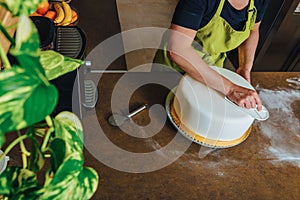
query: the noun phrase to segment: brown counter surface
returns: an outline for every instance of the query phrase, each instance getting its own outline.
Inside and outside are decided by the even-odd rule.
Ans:
[[[98,82],[99,100],[95,110],[83,110],[83,121],[85,132],[85,165],[95,168],[101,177],[98,189],[93,199],[300,199],[300,91],[286,80],[295,77],[300,78],[300,73],[262,72],[252,73],[252,83],[259,93],[265,106],[269,109],[270,117],[267,121],[262,122],[254,121],[250,136],[242,143],[234,147],[223,149],[211,149],[192,143],[180,135],[163,113],[153,104],[159,104],[164,106],[166,97],[170,90],[166,87],[172,88],[177,84],[180,77],[173,73],[147,73],[103,74]],[[150,114],[148,109],[131,118],[134,123],[127,121],[121,128],[109,126],[107,120],[112,112],[123,113],[145,103],[152,107]],[[100,74],[91,74],[89,78],[95,80],[99,79]],[[133,89],[135,83],[140,86],[137,90]],[[158,84],[144,84],[152,81]],[[147,127],[143,129],[134,124]]]

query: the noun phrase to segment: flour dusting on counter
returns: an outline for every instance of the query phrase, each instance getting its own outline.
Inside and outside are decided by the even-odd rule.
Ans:
[[[267,121],[259,123],[259,127],[261,128],[261,132],[264,136],[268,138],[270,143],[265,145],[269,145],[265,149],[268,155],[268,159],[273,163],[289,162],[294,165],[300,167],[300,121],[296,114],[293,110],[293,104],[300,103],[300,90],[280,90],[276,91],[272,90],[262,89],[259,93],[262,100],[267,107],[270,113],[270,117]]]

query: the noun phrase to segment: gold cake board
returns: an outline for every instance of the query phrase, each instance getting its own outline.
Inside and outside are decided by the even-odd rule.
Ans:
[[[228,141],[220,140],[215,140],[206,138],[192,131],[182,123],[181,123],[179,118],[176,113],[175,109],[173,105],[174,96],[174,92],[170,91],[167,98],[166,103],[166,108],[168,113],[168,117],[178,130],[178,131],[186,137],[194,142],[204,146],[215,148],[226,148],[238,145],[247,139],[251,132],[252,126],[250,126],[242,136],[236,139]]]

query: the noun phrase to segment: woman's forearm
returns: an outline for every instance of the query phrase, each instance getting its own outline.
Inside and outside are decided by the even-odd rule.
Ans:
[[[175,48],[175,50],[173,46],[173,48],[169,53],[170,58],[177,64],[187,73],[196,80],[203,83],[208,86],[226,95],[229,91],[232,85],[232,82],[222,76],[207,65],[201,58],[193,48],[194,47],[179,48]]]
[[[255,54],[259,39],[259,27],[260,23],[256,23],[258,24],[255,24],[253,31],[252,29],[249,38],[242,43],[239,47],[238,49],[239,59],[239,67],[244,68],[242,69],[251,71],[253,65]]]
[[[231,81],[230,81],[209,67],[202,59],[196,51],[192,46],[193,41],[196,33],[196,31],[175,25],[172,25],[169,33],[168,50],[168,56],[179,66],[187,73],[196,80],[203,83],[208,86],[226,95],[229,91],[232,85]]]

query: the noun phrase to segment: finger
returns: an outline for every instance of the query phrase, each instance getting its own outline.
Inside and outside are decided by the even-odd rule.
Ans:
[[[241,95],[241,97],[240,95],[238,99],[237,97],[237,105],[238,105],[243,108],[246,108],[250,106],[249,102],[247,100],[245,95]]]
[[[255,108],[256,106],[256,102],[253,96],[250,96],[246,99],[248,99],[250,106],[250,108]]]
[[[254,99],[253,94],[256,92],[253,90],[248,89],[247,93],[244,95],[244,99],[247,106],[247,108],[251,108],[256,107],[256,103]]]
[[[244,104],[247,109],[248,109],[252,108],[252,104],[250,100],[248,99],[246,99]]]
[[[253,97],[257,106],[258,111],[261,111],[262,109],[262,102],[259,96],[255,90],[255,94],[254,92]]]
[[[262,102],[259,96],[257,94],[257,97],[255,99],[258,111],[261,111],[262,109]]]
[[[245,107],[249,109],[251,108],[255,108],[256,106],[256,102],[253,96],[252,95],[256,92],[252,90],[248,90],[250,91],[247,91],[247,95],[246,93],[241,100],[243,102],[244,106]]]

